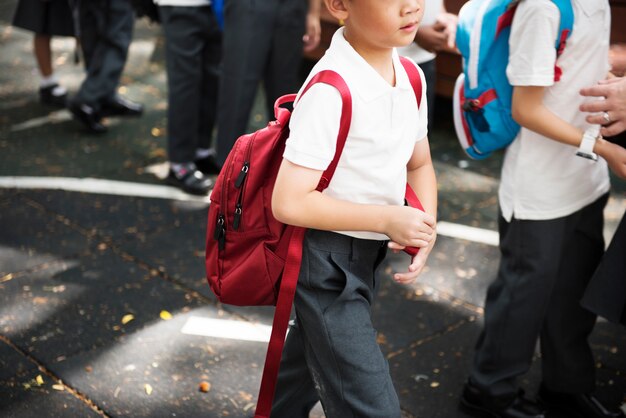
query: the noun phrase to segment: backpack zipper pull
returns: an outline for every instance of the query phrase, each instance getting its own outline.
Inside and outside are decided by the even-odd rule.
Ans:
[[[235,182],[235,187],[238,188],[242,185],[249,170],[249,163],[247,160],[243,165],[239,174]]]
[[[241,217],[242,213],[242,205],[239,203],[237,203],[234,213],[233,228],[235,230],[237,230],[240,224]]]
[[[218,217],[214,234],[213,238],[217,241],[218,241],[218,249],[223,250],[225,246],[225,236],[226,232],[224,227],[225,219],[224,215],[220,214]]]

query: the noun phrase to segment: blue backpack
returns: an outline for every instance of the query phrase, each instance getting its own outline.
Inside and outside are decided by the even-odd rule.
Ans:
[[[475,159],[484,159],[494,151],[508,146],[516,137],[521,127],[511,117],[511,108],[513,87],[509,83],[506,73],[509,55],[509,44],[510,28],[518,3],[522,0],[471,0],[462,7],[459,13],[456,42],[463,59],[463,71],[456,80],[453,96],[453,110],[455,129],[462,147],[469,156]],[[555,46],[558,59],[572,30],[574,17],[570,0],[552,0],[558,7],[561,15],[559,33]],[[560,80],[561,70],[555,63],[555,81]]]

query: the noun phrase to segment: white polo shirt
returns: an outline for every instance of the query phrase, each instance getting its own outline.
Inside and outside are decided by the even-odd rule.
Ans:
[[[605,78],[609,70],[608,55],[610,23],[610,12],[608,0],[573,0],[574,18],[574,27],[565,49],[557,63],[563,72],[560,81],[554,82],[555,45],[560,19],[558,8],[549,0],[526,0],[519,3],[512,25],[510,40],[510,57],[506,75],[513,86],[546,86],[543,104],[563,120],[583,130],[590,126],[585,121],[585,114],[579,111],[579,106],[584,100],[578,91],[583,87],[595,84],[599,80]],[[523,127],[516,139],[508,148],[505,155],[499,191],[499,200],[503,216],[508,222],[512,218],[534,220],[546,220],[567,216],[581,209],[608,192],[610,187],[607,165],[603,159],[594,162],[575,155],[576,148],[544,137]]]
[[[426,84],[420,69],[423,90],[419,112],[414,91],[395,49],[393,53],[393,62],[396,73],[396,86],[392,87],[356,52],[343,36],[343,27],[334,34],[329,48],[313,69],[304,84],[319,71],[329,69],[340,74],[350,89],[353,105],[351,125],[344,149],[333,177],[324,193],[339,199],[358,203],[384,205],[403,205],[407,173],[406,166],[412,154],[416,142],[427,137],[427,123]],[[290,123],[290,136],[287,141],[284,158],[295,164],[317,170],[325,170],[334,157],[342,105],[341,96],[335,88],[325,84],[316,84],[300,99],[299,93]],[[388,239],[385,235],[364,231],[336,231],[340,233],[360,238],[383,240]]]

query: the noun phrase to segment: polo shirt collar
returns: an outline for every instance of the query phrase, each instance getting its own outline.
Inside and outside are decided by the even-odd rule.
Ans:
[[[400,61],[396,48],[393,48],[392,57],[396,78],[396,86],[393,87],[387,83],[379,73],[360,55],[354,49],[344,37],[344,28],[340,27],[335,33],[332,38],[330,46],[327,53],[338,65],[340,72],[348,81],[354,91],[352,94],[358,94],[364,101],[369,102],[383,95],[391,92],[394,88],[403,90],[412,88],[407,75]]]

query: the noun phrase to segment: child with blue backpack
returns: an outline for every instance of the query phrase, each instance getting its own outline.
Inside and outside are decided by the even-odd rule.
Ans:
[[[371,308],[378,285],[376,271],[388,248],[399,250],[407,246],[422,247],[406,271],[393,274],[397,283],[411,283],[420,274],[435,241],[436,181],[427,138],[427,107],[423,88],[418,109],[416,94],[395,48],[413,42],[424,8],[424,0],[324,0],[332,16],[346,23],[334,35],[329,49],[311,72],[309,79],[322,70],[333,70],[345,80],[352,97],[352,118],[346,142],[334,175],[324,193],[316,191],[320,176],[333,158],[342,109],[341,95],[334,87],[318,83],[298,97],[290,123],[290,134],[272,196],[274,216],[282,222],[308,228],[303,244],[302,263],[295,298],[296,323],[290,329],[284,349],[271,418],[305,418],[319,399],[328,418],[362,417],[377,418],[400,418],[400,405],[390,376],[387,362],[378,345],[371,319]],[[403,205],[407,180],[422,200],[425,212]],[[420,83],[425,86],[423,75],[419,70]]]
[[[581,88],[605,77],[609,70],[608,59],[610,12],[608,0],[575,0],[569,1],[526,0],[515,2],[510,30],[508,63],[506,74],[513,89],[511,112],[521,129],[506,151],[499,190],[499,226],[501,259],[497,277],[488,290],[485,304],[484,327],[477,343],[474,361],[460,403],[471,416],[487,416],[497,418],[542,418],[554,413],[573,418],[623,417],[621,413],[608,411],[592,394],[595,388],[595,363],[588,339],[597,317],[580,306],[580,299],[604,251],[603,228],[603,209],[607,201],[610,184],[606,161],[595,154],[606,144],[599,133],[599,126],[588,124],[579,109],[582,99],[578,94]],[[538,338],[541,350],[542,380],[538,395],[539,404],[527,399],[518,388],[518,379],[530,369]],[[567,6],[573,14],[573,27],[562,50],[555,49],[561,18],[567,14]]]

